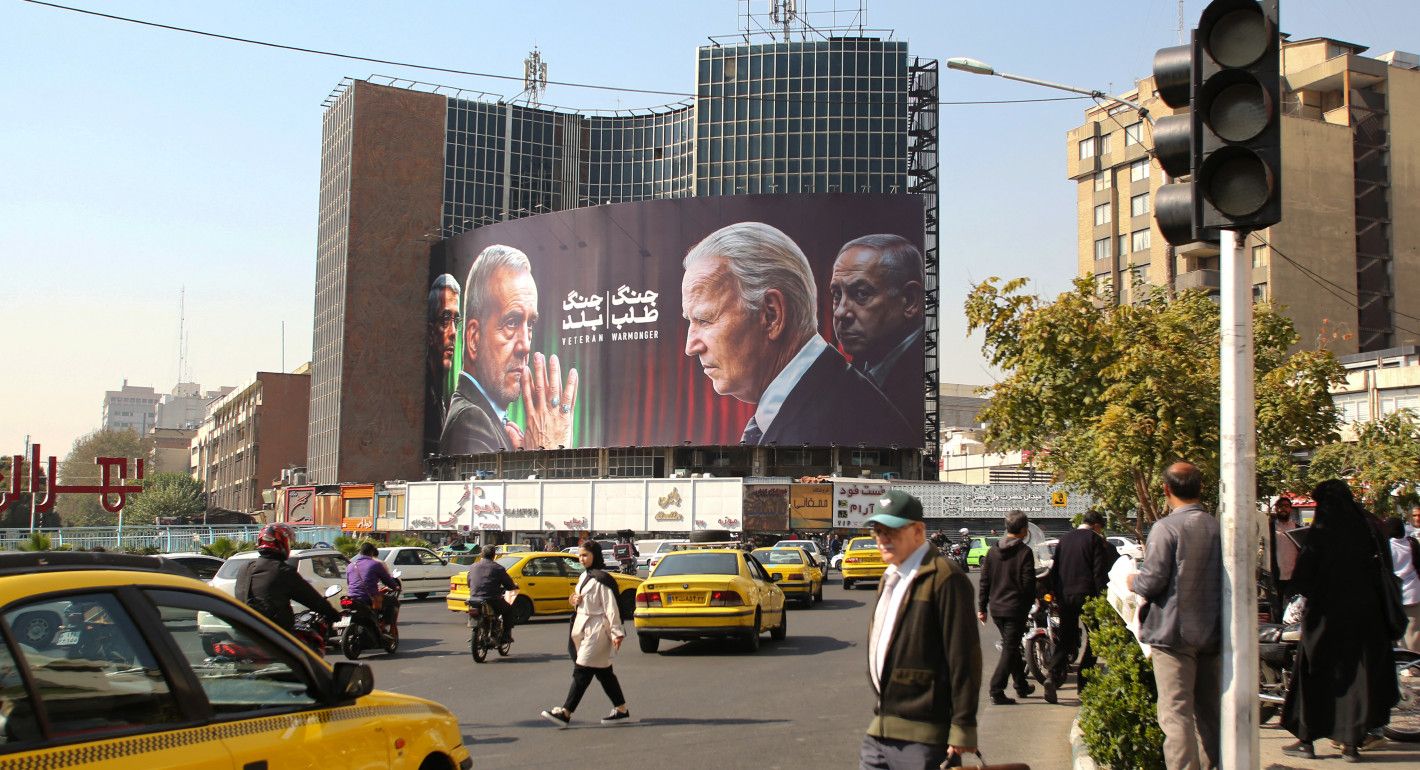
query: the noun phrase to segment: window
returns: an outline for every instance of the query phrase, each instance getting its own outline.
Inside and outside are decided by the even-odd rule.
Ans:
[[[1094,206],[1094,221],[1096,226],[1107,224],[1111,222],[1111,207],[1109,203]]]
[[[1081,161],[1095,156],[1096,144],[1095,139],[1092,137],[1082,140],[1078,142],[1078,157]]]
[[[34,709],[15,661],[11,655],[9,647],[0,640],[0,703],[4,703],[3,710],[5,716],[3,728],[0,732],[0,750],[8,751],[8,745],[41,738],[38,725],[34,715]]]
[[[1266,301],[1267,297],[1267,285],[1264,283],[1259,283],[1252,286],[1252,300],[1254,303]]]
[[[1099,144],[1098,151],[1099,155],[1104,156],[1109,154],[1111,150],[1111,134],[1104,134],[1099,137]]]
[[[1097,296],[1102,297],[1109,297],[1113,295],[1113,280],[1111,274],[1104,274],[1095,276],[1096,292]]]
[[[425,566],[442,566],[446,563],[434,553],[430,551],[421,549],[414,552],[417,556],[419,563]]]
[[[1137,122],[1125,127],[1124,133],[1126,146],[1142,143],[1142,122]]]
[[[331,555],[310,556],[312,570],[317,577],[344,580],[349,562],[342,556]]]
[[[1269,262],[1269,256],[1266,245],[1257,245],[1252,248],[1252,268],[1264,268],[1268,266]]]
[[[564,573],[568,576],[579,576],[586,570],[576,557],[563,557],[563,567]]]
[[[1148,214],[1150,209],[1149,193],[1143,193],[1143,194],[1132,196],[1130,200],[1131,212],[1131,216],[1140,216]]]
[[[1130,253],[1130,249],[1129,234],[1120,234],[1118,237],[1118,254],[1121,256]]]
[[[394,561],[394,565],[409,565],[411,566],[420,564],[418,552],[408,549],[404,549],[397,554]]]
[[[1140,159],[1130,164],[1130,175],[1131,181],[1144,181],[1149,179],[1150,173],[1149,159]]]
[[[531,559],[523,568],[522,572],[525,577],[548,576],[561,576],[562,573],[558,563],[559,557],[541,557],[539,558]]]
[[[104,734],[178,723],[190,718],[182,713],[156,660],[117,597],[107,592],[72,595],[23,604],[4,613],[9,627],[21,630],[18,648],[30,673],[36,698],[43,703],[49,719],[51,737],[83,736],[88,741]],[[36,628],[47,629],[42,633],[29,633]]]
[[[1108,169],[1095,173],[1094,180],[1094,191],[1100,191],[1108,189],[1112,186],[1112,171]]]
[[[1337,400],[1336,405],[1341,414],[1343,423],[1352,424],[1370,421],[1370,406],[1364,395],[1359,398],[1350,400]]]
[[[1147,228],[1131,232],[1131,251],[1145,251],[1149,249],[1151,244],[1150,230]]]
[[[1110,244],[1113,238],[1103,238],[1094,241],[1094,258],[1098,260],[1110,258]]]
[[[180,591],[150,590],[147,595],[157,605],[163,625],[172,636],[191,667],[214,712],[219,718],[259,711],[311,707],[317,705],[309,667],[293,651],[259,628],[246,612],[210,597]]]

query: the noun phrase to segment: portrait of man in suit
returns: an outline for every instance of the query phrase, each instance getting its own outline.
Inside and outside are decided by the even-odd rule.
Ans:
[[[905,238],[891,234],[870,234],[850,241],[841,248],[832,269],[830,288],[832,302],[834,335],[842,348],[852,359],[852,366],[870,379],[902,413],[915,415],[924,398],[923,258],[919,250]]]
[[[876,446],[913,445],[920,435],[861,372],[849,367],[844,357],[818,334],[817,291],[810,266],[800,248],[783,231],[759,222],[741,222],[716,230],[690,249],[683,262],[682,307],[688,326],[684,353],[697,359],[716,392],[757,406],[739,439],[745,444],[816,445],[860,442]]]
[[[564,382],[558,357],[532,352],[532,336],[538,317],[538,294],[528,258],[521,250],[496,244],[483,250],[472,264],[464,285],[463,328],[464,355],[457,388],[451,397],[440,438],[440,452],[449,456],[528,448],[554,448],[571,445],[572,411],[577,398],[578,378],[576,368],[570,369]],[[521,427],[507,417],[508,408],[522,397],[526,424]]]
[[[451,274],[441,274],[432,283],[428,298],[427,325],[426,417],[425,432],[428,441],[438,441],[446,415],[448,396],[445,382],[454,364],[455,346],[461,325],[459,306],[461,288],[457,280]]]

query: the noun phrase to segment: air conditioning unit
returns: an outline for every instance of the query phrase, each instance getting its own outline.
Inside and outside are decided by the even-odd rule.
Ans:
[[[309,485],[309,477],[307,473],[303,472],[297,472],[291,474],[290,480],[292,485],[297,486]]]

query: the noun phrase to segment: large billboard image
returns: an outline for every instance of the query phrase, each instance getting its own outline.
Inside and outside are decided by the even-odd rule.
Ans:
[[[586,207],[478,228],[448,241],[445,268],[431,277],[428,352],[430,367],[426,445],[430,452],[453,455],[546,448],[706,445],[827,446],[832,445],[923,446],[923,203],[917,195],[829,194],[706,197]]]

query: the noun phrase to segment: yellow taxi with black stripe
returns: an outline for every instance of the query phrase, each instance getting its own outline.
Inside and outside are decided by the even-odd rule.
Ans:
[[[211,768],[390,768],[462,770],[473,766],[456,718],[440,704],[418,698],[373,690],[373,675],[365,664],[341,662],[332,666],[294,638],[238,602],[200,582],[169,560],[116,554],[77,552],[0,553],[0,767]],[[197,612],[209,612],[231,626],[230,637],[219,644],[204,641],[198,632]]]
[[[773,547],[756,549],[751,553],[777,582],[787,599],[800,602],[805,608],[823,600],[824,571],[811,554],[801,547]]]
[[[522,623],[534,615],[553,615],[573,612],[569,598],[584,570],[576,556],[562,552],[517,552],[497,557],[495,561],[505,568],[518,588],[519,594],[513,603],[515,623]],[[634,596],[642,578],[609,571],[618,584],[618,601],[623,618],[629,618],[634,608]],[[462,613],[467,612],[468,588],[468,571],[452,575],[445,605],[450,611]]]
[[[852,589],[856,583],[863,581],[876,581],[880,580],[887,566],[883,560],[873,537],[869,536],[852,537],[844,546],[844,555],[840,567],[844,589]]]
[[[739,640],[747,651],[759,649],[761,635],[767,630],[775,641],[783,640],[788,632],[784,591],[758,561],[739,548],[706,544],[685,544],[686,548],[673,551],[664,556],[637,592],[634,619],[640,649],[646,653],[656,652],[662,639],[683,641],[707,638],[729,638]]]

